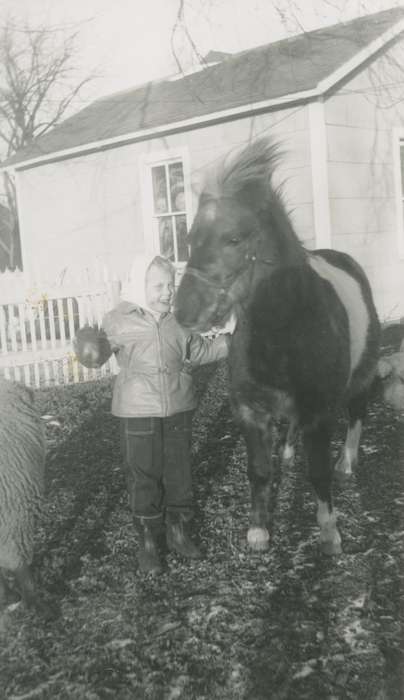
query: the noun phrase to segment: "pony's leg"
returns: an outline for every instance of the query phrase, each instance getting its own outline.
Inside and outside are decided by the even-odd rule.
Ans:
[[[285,443],[282,450],[282,462],[286,465],[293,465],[295,456],[295,447],[298,435],[298,422],[292,419],[289,424],[287,433]]]
[[[349,421],[345,443],[343,447],[339,458],[335,466],[336,472],[340,475],[352,475],[352,468],[356,466],[358,459],[358,452],[362,428],[362,424],[365,418],[368,400],[368,392],[366,391],[354,397],[349,401],[347,409]]]
[[[251,506],[250,525],[247,536],[248,543],[253,550],[260,551],[267,549],[269,545],[269,533],[267,527],[269,501],[272,477],[272,452],[273,432],[272,425],[268,424],[266,427],[243,426],[243,433],[246,441],[248,460],[248,474],[251,490]]]
[[[317,514],[317,521],[320,528],[320,547],[325,554],[332,555],[341,553],[341,538],[336,525],[336,513],[333,507],[331,491],[333,471],[331,462],[330,445],[330,430],[328,424],[318,424],[315,428],[303,430],[303,440],[308,459],[309,469],[309,477],[315,491],[318,503]]]

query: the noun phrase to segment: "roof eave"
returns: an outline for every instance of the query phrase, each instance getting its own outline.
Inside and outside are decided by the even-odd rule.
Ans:
[[[404,30],[404,18],[403,18],[363,49],[358,52],[353,58],[343,64],[329,76],[318,83],[317,88],[321,94],[325,94],[342,80],[373,56],[384,47],[398,37]]]
[[[246,116],[251,113],[256,113],[279,106],[315,99],[319,95],[316,88],[297,93],[293,93],[276,98],[265,100],[207,114],[179,121],[167,123],[147,129],[143,129],[114,137],[91,142],[78,146],[45,154],[0,167],[0,171],[17,171],[56,161],[86,154],[115,146],[120,146],[130,143],[197,127],[208,125],[240,116]]]
[[[404,19],[402,19],[383,33],[383,34],[328,76],[317,84],[315,88],[249,104],[175,122],[168,123],[147,129],[143,129],[125,134],[46,154],[1,167],[0,171],[18,171],[44,164],[82,155],[112,147],[126,144],[184,130],[211,124],[275,108],[284,106],[288,104],[302,102],[320,98],[384,47],[404,32]]]

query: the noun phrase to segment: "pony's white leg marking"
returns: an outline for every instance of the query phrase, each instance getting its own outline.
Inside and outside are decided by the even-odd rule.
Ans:
[[[362,422],[359,418],[353,426],[348,428],[346,439],[341,455],[336,464],[335,468],[338,473],[348,475],[352,475],[352,467],[355,467],[358,457],[358,452],[362,426]]]
[[[318,500],[317,519],[320,530],[320,547],[325,554],[330,555],[340,554],[342,550],[341,545],[341,538],[336,525],[336,513],[335,508],[331,513],[328,505],[325,501]]]
[[[287,433],[285,444],[283,448],[282,455],[282,462],[289,465],[293,465],[295,456],[295,446],[297,438],[298,424],[296,420],[293,417],[290,421]]]
[[[283,450],[283,454],[282,457],[284,462],[292,463],[294,459],[295,454],[295,450],[294,445],[287,443],[286,443]]]
[[[254,527],[250,527],[248,531],[247,538],[248,543],[251,548],[256,551],[262,551],[268,549],[269,545],[269,533],[266,528]]]

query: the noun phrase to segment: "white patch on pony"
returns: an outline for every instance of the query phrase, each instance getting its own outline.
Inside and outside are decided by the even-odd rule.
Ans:
[[[352,467],[356,465],[358,457],[358,452],[362,426],[362,421],[358,419],[355,423],[352,428],[348,428],[345,442],[342,453],[336,464],[335,468],[340,474],[351,475],[352,473]]]
[[[335,508],[331,513],[327,503],[320,500],[318,500],[317,519],[318,524],[320,527],[320,547],[325,554],[330,555],[340,554],[342,550],[341,545],[341,538],[336,525],[336,515]]]
[[[283,453],[283,458],[286,462],[287,461],[294,459],[295,454],[295,450],[293,445],[287,443],[284,448]]]
[[[248,543],[251,548],[256,551],[262,551],[268,549],[269,543],[269,531],[265,528],[256,527],[252,527],[248,529],[247,539]]]
[[[255,420],[255,414],[253,410],[247,405],[245,404],[241,404],[238,408],[239,416],[242,421],[247,424],[254,424]]]
[[[284,392],[273,389],[271,392],[271,415],[269,415],[264,406],[258,406],[253,408],[246,404],[240,404],[237,409],[240,420],[247,425],[252,425],[263,430],[267,428],[269,419],[277,419],[285,417],[292,421],[295,415],[295,406],[293,398]]]
[[[312,269],[321,277],[330,282],[344,307],[347,313],[349,323],[350,343],[350,358],[351,362],[350,373],[350,377],[359,363],[366,346],[366,340],[368,328],[370,320],[367,307],[362,295],[361,289],[359,284],[350,274],[339,268],[329,263],[319,256],[309,256],[309,263]]]
[[[256,427],[264,432],[267,428],[268,424],[268,416],[266,413],[260,412],[254,410],[249,406],[245,404],[240,404],[238,408],[238,412],[240,420],[246,425],[250,425]]]

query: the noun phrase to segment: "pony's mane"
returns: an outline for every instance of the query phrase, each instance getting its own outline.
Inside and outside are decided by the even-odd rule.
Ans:
[[[257,197],[261,202],[267,198],[271,190],[274,191],[271,181],[276,167],[282,156],[279,145],[264,138],[261,138],[248,145],[238,153],[226,156],[217,168],[208,174],[202,193],[206,198],[237,197],[243,190],[254,188]]]
[[[252,186],[262,194],[261,201],[266,198],[269,190],[273,189],[271,180],[277,165],[281,158],[281,153],[279,145],[266,139],[260,139],[250,144],[228,162],[224,161],[219,178],[219,183],[225,196],[234,196],[240,193],[244,189]]]
[[[278,237],[280,247],[292,250],[296,253],[301,254],[302,248],[294,229],[283,199],[282,185],[274,186],[272,180],[278,165],[282,159],[283,153],[278,143],[266,138],[261,138],[246,146],[241,152],[225,159],[217,170],[208,177],[201,195],[205,200],[227,198],[232,198],[248,207],[262,220],[264,219],[269,226],[263,227]]]

